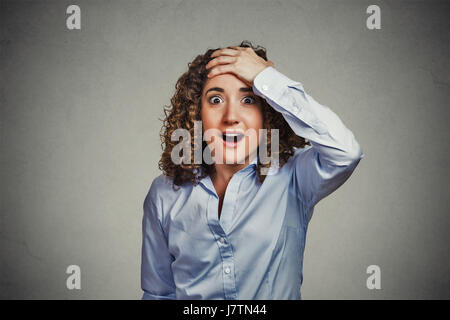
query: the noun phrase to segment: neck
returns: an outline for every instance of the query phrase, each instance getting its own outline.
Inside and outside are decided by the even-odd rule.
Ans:
[[[215,182],[219,182],[219,181],[227,184],[234,174],[249,165],[251,161],[253,161],[254,157],[253,156],[250,160],[250,156],[245,159],[245,163],[241,164],[215,164],[215,173],[212,180]]]

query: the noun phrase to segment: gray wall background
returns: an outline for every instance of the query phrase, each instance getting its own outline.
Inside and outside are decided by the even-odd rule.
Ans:
[[[413,299],[450,298],[449,173],[449,1],[251,1],[247,0],[231,1],[5,1],[1,0],[0,189],[0,299],[140,299],[140,260],[142,203],[152,181],[160,172],[156,166],[161,152],[159,137],[163,105],[168,104],[176,81],[194,57],[210,48],[239,44],[244,38],[266,47],[276,68],[291,78],[302,82],[312,96],[335,111],[356,137],[366,154],[351,178],[339,189],[317,205],[308,232],[304,263],[303,299]],[[77,3],[81,8],[81,31],[66,29],[66,7]],[[72,264],[81,266],[81,290],[67,290],[65,269]],[[382,30],[366,29],[366,8],[371,4],[380,5]],[[381,268],[381,290],[368,290],[366,268],[373,263]]]

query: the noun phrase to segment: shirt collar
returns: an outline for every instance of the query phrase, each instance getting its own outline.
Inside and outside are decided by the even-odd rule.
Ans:
[[[245,167],[235,173],[234,176],[238,175],[242,175],[247,172],[251,172],[255,171],[257,166],[258,160],[258,155],[256,155],[252,161]],[[211,192],[217,196],[214,186],[211,179],[209,175],[201,179],[200,179],[199,183],[203,185],[205,187]]]

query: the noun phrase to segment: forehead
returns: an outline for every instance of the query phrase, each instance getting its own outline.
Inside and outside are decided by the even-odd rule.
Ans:
[[[212,77],[214,78],[209,78],[205,84],[203,92],[206,92],[209,88],[216,87],[222,88],[226,91],[231,90],[237,90],[237,91],[241,88],[250,88],[249,86],[234,75],[230,73],[226,73],[228,74],[223,74]]]

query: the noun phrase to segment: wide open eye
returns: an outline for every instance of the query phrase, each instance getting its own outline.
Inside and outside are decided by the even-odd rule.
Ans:
[[[209,98],[209,102],[212,104],[216,104],[220,103],[222,99],[221,100],[220,96],[214,95],[216,96],[213,96]]]
[[[254,97],[250,96],[247,96],[242,100],[247,102],[245,103],[248,104],[252,104],[256,103],[256,99]]]

